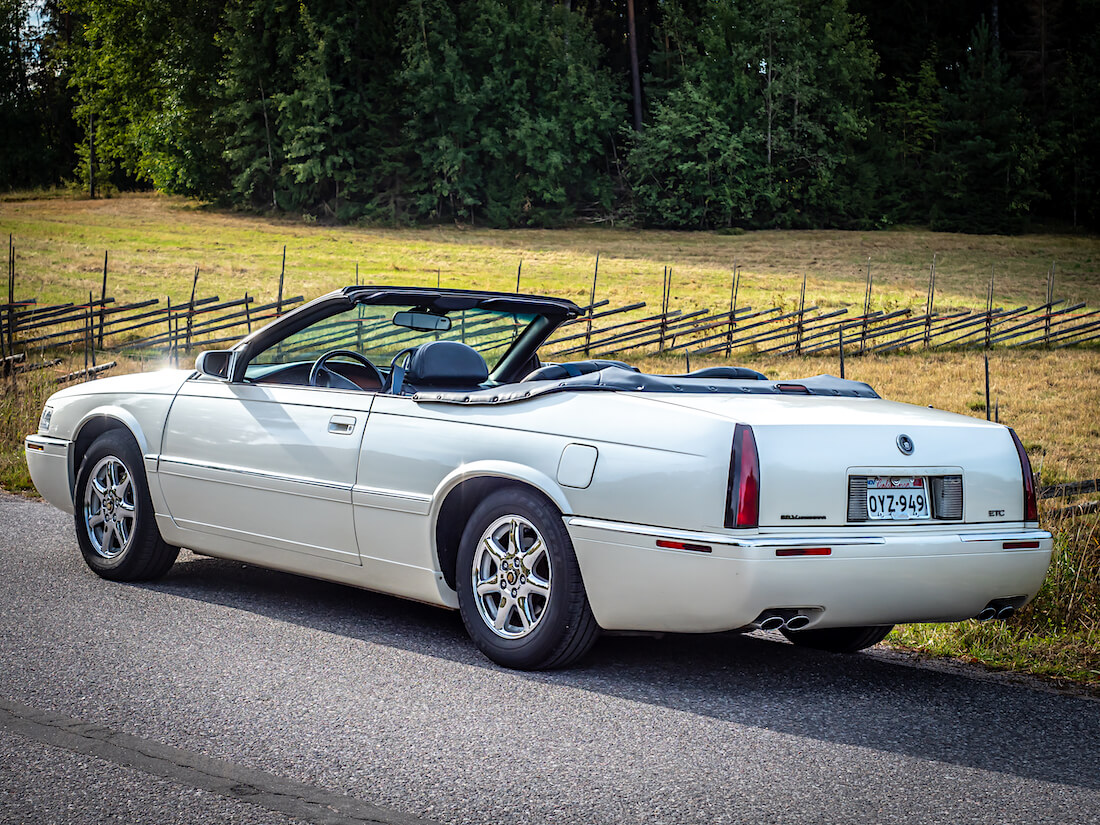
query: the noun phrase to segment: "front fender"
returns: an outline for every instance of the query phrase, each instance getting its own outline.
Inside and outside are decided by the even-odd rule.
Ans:
[[[78,422],[74,430],[73,437],[73,442],[79,442],[82,434],[87,426],[105,419],[117,422],[127,429],[135,439],[143,457],[149,453],[149,441],[143,428],[136,417],[129,411],[116,405],[109,405],[104,407],[99,407],[89,411]]]

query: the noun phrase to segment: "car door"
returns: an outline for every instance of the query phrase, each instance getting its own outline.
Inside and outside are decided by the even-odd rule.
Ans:
[[[356,565],[360,564],[351,505],[361,443],[374,393],[304,386],[233,383],[198,377],[186,382],[172,405],[165,428],[157,475],[172,519],[183,529]]]

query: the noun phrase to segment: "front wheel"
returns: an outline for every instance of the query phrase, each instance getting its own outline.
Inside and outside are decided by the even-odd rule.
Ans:
[[[135,581],[159,578],[173,565],[179,549],[164,542],[157,528],[139,448],[129,433],[119,430],[109,430],[94,441],[84,458],[77,477],[74,505],[76,535],[83,557],[90,568],[101,577],[117,581]]]
[[[550,502],[534,492],[515,487],[495,491],[476,508],[463,533],[458,554],[457,582],[460,611],[469,635],[486,656],[502,666],[526,670],[538,670],[569,665],[585,655],[600,634],[588,602],[574,550],[560,513]]]
[[[816,629],[797,631],[782,630],[783,635],[794,644],[798,646],[838,653],[854,653],[874,645],[883,640],[893,629],[893,625]]]

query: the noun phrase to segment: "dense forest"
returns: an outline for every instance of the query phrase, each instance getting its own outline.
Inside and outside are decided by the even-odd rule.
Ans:
[[[962,232],[1014,232],[1040,225],[1097,229],[1100,217],[1100,0],[572,0],[188,0],[0,0],[0,190],[70,183],[101,193],[143,186],[245,208],[282,211],[321,220],[549,227],[583,219],[668,228],[878,227],[909,223]]]

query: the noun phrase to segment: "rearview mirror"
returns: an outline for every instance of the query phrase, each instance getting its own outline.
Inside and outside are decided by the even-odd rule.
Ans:
[[[420,331],[446,331],[451,329],[451,320],[446,316],[427,312],[411,311],[401,311],[394,315],[392,321],[395,325]]]

